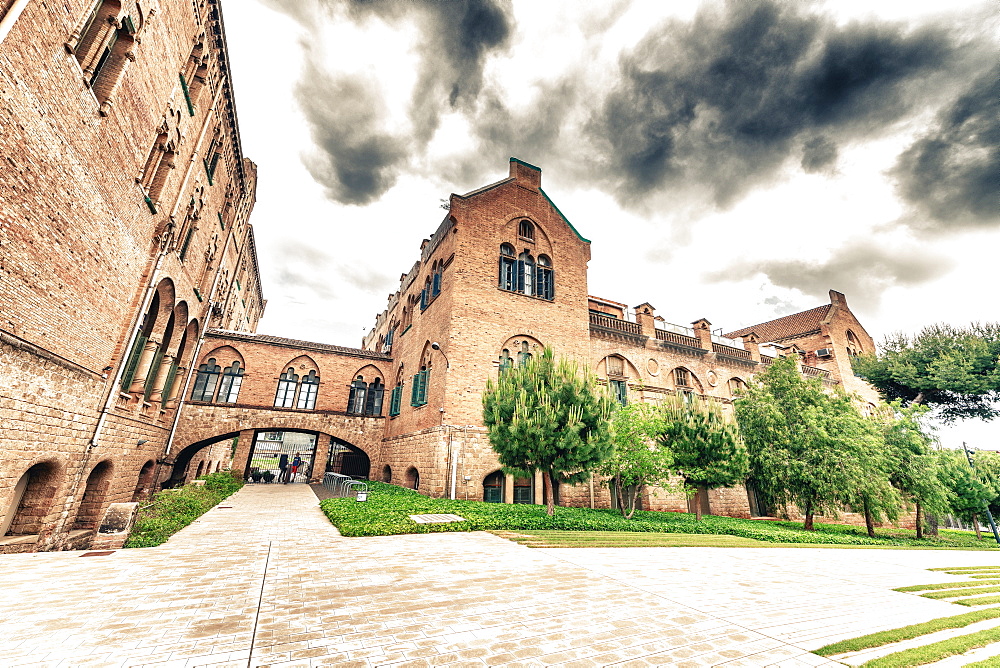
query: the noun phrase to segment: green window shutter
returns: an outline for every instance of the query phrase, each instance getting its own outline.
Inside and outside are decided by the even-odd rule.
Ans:
[[[427,381],[428,383],[429,370],[424,370],[418,373],[420,380],[420,384],[418,400],[418,405],[426,405],[427,401],[426,395],[427,393]]]
[[[390,416],[397,416],[400,412],[401,399],[403,390],[403,385],[401,384],[394,388],[392,392],[390,404]]]
[[[413,376],[413,384],[411,390],[411,394],[410,405],[415,407],[420,405],[418,402],[419,395],[420,379],[420,375],[419,373]]]
[[[182,72],[179,76],[182,88],[183,94],[186,101],[187,107],[189,111],[189,116],[194,116],[195,112],[189,91],[189,87]]]
[[[183,262],[185,259],[188,248],[194,232],[195,231],[193,225],[188,231],[179,253],[180,260]]]
[[[218,221],[221,229],[225,231],[225,225],[221,212],[217,212]]]
[[[165,408],[168,401],[171,395],[176,378],[178,367],[177,361],[174,361],[169,368],[164,387],[162,397],[161,407]]]
[[[144,400],[148,400],[151,393],[163,359],[164,353],[164,345],[159,345],[155,351],[153,361],[146,379],[143,396]]]
[[[147,340],[147,336],[139,335],[136,338],[129,355],[121,381],[121,389],[127,391],[133,380],[140,356]]]

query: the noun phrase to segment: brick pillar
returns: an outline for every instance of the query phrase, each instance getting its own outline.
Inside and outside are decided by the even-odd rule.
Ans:
[[[162,360],[157,372],[150,395],[149,401],[152,403],[161,403],[163,400],[163,392],[169,372],[175,358],[170,355],[165,355]]]
[[[655,310],[650,304],[646,303],[634,307],[636,321],[640,326],[642,334],[651,338],[655,338]]]
[[[126,51],[116,58],[113,56],[105,67],[107,71],[102,71],[94,83],[94,91],[99,100],[102,100],[99,110],[100,115],[107,116],[110,112],[114,97],[121,83],[128,65],[136,59],[133,51]],[[124,48],[130,48],[132,45],[123,45]],[[118,51],[118,44],[114,49]]]
[[[514,477],[509,474],[504,474],[504,490],[503,495],[504,503],[512,504],[514,500]]]
[[[699,341],[699,346],[704,349],[710,352],[713,351],[711,335],[711,323],[703,318],[692,323],[695,334]]]
[[[249,465],[250,457],[255,437],[255,429],[249,429],[247,430],[241,430],[239,434],[237,447],[232,468],[237,471],[245,478],[247,474],[247,469]]]
[[[154,358],[160,342],[150,338],[145,344],[135,371],[132,382],[128,390],[129,393],[140,394],[144,392],[144,387]]]
[[[322,483],[326,470],[326,466],[332,442],[332,436],[320,432],[317,436],[317,440],[309,482],[312,483]]]
[[[753,332],[751,332],[741,337],[744,344],[744,349],[750,353],[751,359],[757,362],[761,362],[761,357],[759,349],[759,341],[757,335]]]
[[[109,14],[103,18],[104,23],[98,30],[91,30],[84,36],[82,41],[75,48],[77,58],[85,58],[86,62],[81,63],[84,76],[88,82],[92,77],[96,66],[104,49],[94,49],[95,44],[106,45],[111,33],[117,30],[117,24],[113,15]],[[94,20],[98,22],[103,19],[98,17]]]

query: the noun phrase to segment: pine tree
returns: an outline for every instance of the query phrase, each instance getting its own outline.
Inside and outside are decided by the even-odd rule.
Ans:
[[[595,378],[580,371],[577,363],[562,359],[557,361],[549,348],[540,355],[528,359],[520,366],[503,370],[497,382],[489,381],[483,396],[483,415],[491,444],[505,470],[509,473],[529,475],[541,470],[549,515],[554,515],[553,480],[571,483],[580,482],[613,451],[608,424],[613,411],[613,401],[606,393],[598,391]]]

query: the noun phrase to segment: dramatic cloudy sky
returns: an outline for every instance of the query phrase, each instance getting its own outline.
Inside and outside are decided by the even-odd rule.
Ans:
[[[592,245],[590,293],[631,304],[650,301],[668,321],[685,324],[703,316],[727,331],[826,303],[828,289],[840,289],[876,341],[893,331],[913,332],[932,322],[1000,321],[998,185],[1000,181],[1000,25],[992,2],[879,0],[697,2],[693,1],[433,0],[350,2],[343,0],[229,0],[225,15],[245,153],[259,164],[258,202],[253,216],[268,307],[259,332],[355,346],[418,255],[419,244],[442,219],[441,200],[505,177],[510,155],[543,167],[543,187]],[[981,447],[1000,449],[1000,423],[947,430],[945,442],[968,438]]]

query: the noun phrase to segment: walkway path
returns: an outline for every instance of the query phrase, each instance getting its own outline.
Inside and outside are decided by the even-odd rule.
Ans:
[[[415,535],[360,539],[342,539],[319,511],[314,493],[305,485],[248,486],[161,546],[88,557],[72,552],[0,556],[0,666],[130,666],[183,667],[563,664],[583,667],[608,664],[694,666],[820,665],[828,662],[807,652],[834,640],[957,613],[951,604],[889,591],[893,586],[953,580],[926,567],[1000,563],[1000,556],[985,552],[804,549],[649,548],[609,549],[529,549],[484,533]]]

